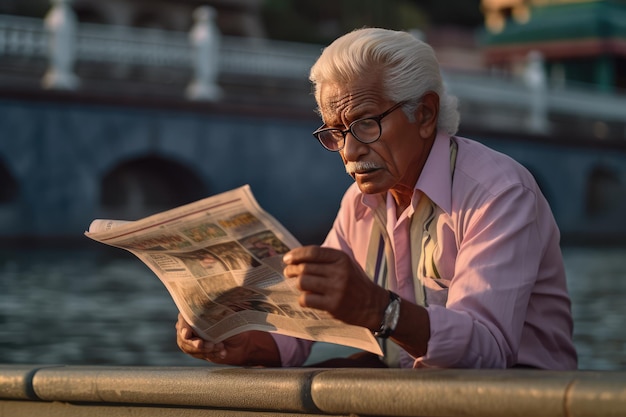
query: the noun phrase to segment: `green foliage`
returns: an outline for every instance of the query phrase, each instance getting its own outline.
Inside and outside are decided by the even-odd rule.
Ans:
[[[475,27],[482,25],[484,21],[484,17],[481,11],[480,4],[481,0],[420,0],[414,2],[420,4],[430,17],[430,21],[432,25],[450,25]]]
[[[265,0],[262,10],[262,15],[269,38],[305,42],[319,43],[326,44],[342,34],[357,28],[366,27],[383,27],[400,30],[407,30],[417,28],[424,28],[428,22],[428,17],[418,4],[422,2],[407,0]]]

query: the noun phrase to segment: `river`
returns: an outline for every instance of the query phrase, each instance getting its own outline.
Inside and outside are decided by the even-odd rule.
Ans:
[[[148,268],[131,255],[115,248],[78,248],[0,250],[0,363],[91,365],[201,366],[205,363],[181,354],[175,343],[174,326],[177,310],[164,287]],[[610,370],[626,370],[626,264],[626,248],[565,247],[563,251],[572,301],[575,326],[574,337],[579,356],[579,369]],[[320,345],[315,354],[317,360],[332,350],[329,345]]]

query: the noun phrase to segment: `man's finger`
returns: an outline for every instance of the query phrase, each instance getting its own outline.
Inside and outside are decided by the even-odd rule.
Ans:
[[[307,307],[312,308],[319,309],[323,310],[326,304],[326,300],[324,296],[319,294],[311,293],[302,293],[299,298],[299,304],[303,307]]]
[[[342,253],[341,251],[335,249],[322,247],[314,245],[310,245],[293,249],[284,255],[283,262],[287,265],[297,264],[306,262],[325,263],[329,263],[337,261],[340,257]]]
[[[319,294],[324,294],[330,291],[327,281],[323,276],[312,275],[308,274],[305,274],[299,277],[298,284],[298,289],[304,292],[309,292]]]

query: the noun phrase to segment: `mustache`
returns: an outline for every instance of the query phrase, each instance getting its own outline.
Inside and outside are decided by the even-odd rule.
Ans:
[[[362,172],[371,170],[381,168],[379,165],[373,162],[365,161],[350,161],[345,164],[345,169],[348,174],[352,175],[358,172]]]

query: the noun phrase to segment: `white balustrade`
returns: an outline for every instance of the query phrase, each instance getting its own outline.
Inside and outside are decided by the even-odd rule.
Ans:
[[[196,17],[196,23],[189,33],[155,29],[137,28],[76,22],[68,0],[53,0],[54,6],[43,23],[41,19],[0,15],[0,55],[21,58],[48,58],[49,70],[45,77],[47,88],[73,88],[78,81],[73,69],[76,63],[107,63],[111,64],[177,68],[191,72],[194,77],[187,89],[189,99],[214,97],[219,89],[216,82],[219,73],[228,73],[233,75],[281,78],[305,81],[311,66],[321,51],[319,46],[280,41],[221,36],[217,30],[211,14],[204,8],[200,8]]]
[[[41,19],[17,16],[0,16],[0,55],[11,55],[29,57],[43,57],[47,56],[47,40],[48,36],[43,29],[43,24]]]
[[[164,31],[155,29],[140,29],[127,27],[92,24],[81,24],[78,39],[78,59],[82,61],[134,65],[190,68],[190,51],[185,32]]]
[[[222,94],[217,82],[219,67],[220,34],[216,27],[215,20],[215,10],[207,6],[201,6],[195,10],[194,15],[195,23],[189,35],[193,53],[192,57],[193,61],[194,75],[192,80],[187,89],[186,94],[189,99],[198,101],[202,100],[211,101],[216,101]]]
[[[529,129],[533,132],[538,133],[548,133],[549,127],[547,117],[547,87],[548,89],[546,70],[545,72],[543,56],[539,51],[531,51],[528,55],[525,70],[523,75],[523,79],[526,85],[531,92],[530,109],[529,116],[527,121]]]
[[[79,84],[78,77],[74,74],[73,70],[76,54],[76,34],[77,20],[75,15],[69,4],[71,0],[51,0],[53,7],[44,19],[46,29],[49,31],[49,66],[42,80],[43,87],[49,89],[62,89],[73,90],[77,88]]]

